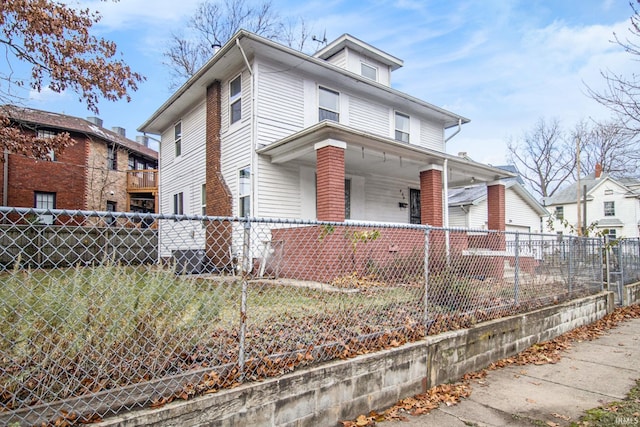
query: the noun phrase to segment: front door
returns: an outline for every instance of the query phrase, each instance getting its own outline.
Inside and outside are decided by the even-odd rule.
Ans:
[[[410,189],[410,224],[421,224],[421,215],[420,194],[420,190],[416,189]]]

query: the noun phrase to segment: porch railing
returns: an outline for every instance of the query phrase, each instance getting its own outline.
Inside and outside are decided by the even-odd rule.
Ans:
[[[156,191],[158,186],[158,171],[154,169],[150,169],[146,170],[127,170],[127,192],[149,192]]]

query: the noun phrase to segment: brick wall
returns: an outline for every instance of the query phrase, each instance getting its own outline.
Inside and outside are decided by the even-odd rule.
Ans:
[[[127,204],[126,171],[128,168],[128,153],[124,150],[117,150],[116,154],[117,170],[110,170],[107,166],[108,148],[106,144],[100,141],[96,141],[89,138],[86,147],[87,170],[86,189],[87,200],[85,209],[105,211],[107,201],[115,202],[117,211],[124,212],[130,211]]]
[[[210,216],[232,216],[232,194],[227,185],[221,172],[221,83],[217,81],[207,88],[206,107],[206,213]],[[219,267],[227,267],[231,261],[231,227],[229,223],[216,221],[209,224],[207,230],[206,248],[207,254],[212,263]]]
[[[340,277],[356,273],[360,276],[374,274],[381,280],[393,281],[406,279],[406,277],[424,273],[424,259],[425,233],[421,230],[390,228],[371,228],[347,226],[309,226],[305,227],[272,230],[272,248],[274,252],[267,261],[266,273],[280,277],[327,282]],[[358,239],[367,233],[372,234],[377,233],[373,239]]]
[[[317,219],[323,221],[332,221],[343,222],[345,219],[345,182],[344,149],[339,147],[331,146],[326,146],[316,150],[317,158]]]
[[[34,191],[56,193],[56,208],[63,209],[86,209],[86,197],[85,193],[86,183],[85,151],[87,142],[85,138],[77,135],[71,135],[76,142],[67,148],[57,158],[55,162],[39,160],[15,154],[9,154],[8,196],[7,205],[17,207],[34,207]]]

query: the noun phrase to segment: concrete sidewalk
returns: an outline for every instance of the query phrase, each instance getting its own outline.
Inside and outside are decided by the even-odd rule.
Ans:
[[[426,415],[410,417],[408,422],[381,422],[380,427],[399,427],[436,426],[440,427],[485,426],[516,426],[549,425],[565,426],[579,419],[586,410],[597,407],[609,402],[623,399],[640,376],[640,319],[634,319],[622,323],[594,341],[574,342],[571,349],[562,354],[562,359],[557,364],[512,366],[489,372],[484,380],[472,382],[472,392],[470,397],[461,401],[458,405],[447,407],[443,405]],[[640,426],[640,416],[636,423]]]

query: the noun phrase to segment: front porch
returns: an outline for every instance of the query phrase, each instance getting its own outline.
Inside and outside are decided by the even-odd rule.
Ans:
[[[325,121],[257,150],[258,154],[268,162],[269,167],[300,168],[300,181],[307,187],[299,189],[302,207],[301,219],[342,222],[346,220],[425,224],[437,227],[448,227],[448,208],[446,202],[446,195],[449,188],[481,183],[486,183],[488,190],[488,230],[505,230],[504,187],[500,179],[513,176],[509,172],[438,151],[366,133],[329,121]]]

